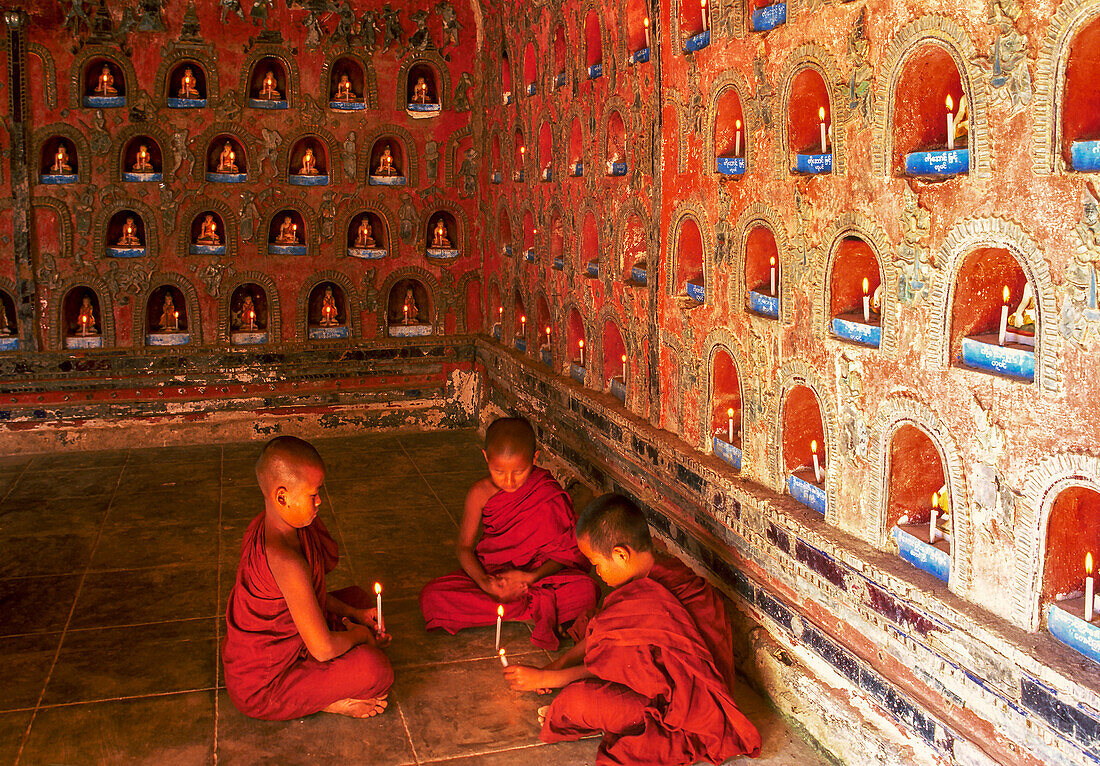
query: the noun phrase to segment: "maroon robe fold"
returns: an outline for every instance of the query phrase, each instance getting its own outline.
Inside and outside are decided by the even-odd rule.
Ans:
[[[761,739],[754,725],[738,710],[691,615],[669,590],[651,578],[640,578],[607,595],[603,608],[589,623],[584,664],[596,677],[568,685],[551,704],[540,738],[547,742],[569,740],[602,731],[604,735],[596,763],[673,766],[707,760],[718,765],[738,754],[759,755]]]
[[[359,645],[331,660],[322,663],[309,655],[281,592],[269,568],[265,546],[265,513],[261,513],[249,525],[242,540],[241,558],[226,609],[227,631],[221,647],[226,687],[233,704],[247,716],[269,720],[286,720],[316,713],[339,699],[374,699],[387,691],[393,681],[393,673],[387,657],[373,646]],[[338,559],[337,545],[318,518],[298,532],[299,542],[310,572],[314,593],[332,629],[342,629],[337,619],[326,611],[325,575],[335,567]],[[340,600],[362,609],[372,605],[370,596],[357,587],[332,593]]]
[[[576,517],[569,496],[547,470],[535,466],[525,483],[513,493],[499,491],[487,501],[482,514],[483,533],[475,549],[477,557],[488,574],[514,569],[532,571],[550,561],[562,564],[561,570],[532,584],[523,598],[505,605],[504,618],[510,621],[533,620],[532,643],[543,648],[556,649],[559,642],[554,630],[556,625],[574,619],[596,604],[599,593],[598,586],[588,574],[589,564],[577,546],[575,532]],[[420,604],[428,629],[442,628],[451,633],[463,628],[495,624],[499,602],[483,591],[462,569],[431,581],[421,591]]]

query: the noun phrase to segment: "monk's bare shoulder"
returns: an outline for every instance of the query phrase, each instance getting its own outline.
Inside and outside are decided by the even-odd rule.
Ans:
[[[489,476],[481,478],[473,484],[468,491],[465,504],[467,508],[473,507],[482,508],[485,504],[498,490]]]
[[[264,546],[268,564],[274,574],[305,571],[307,564],[304,556],[297,545],[292,545],[280,535],[270,534],[265,535]]]

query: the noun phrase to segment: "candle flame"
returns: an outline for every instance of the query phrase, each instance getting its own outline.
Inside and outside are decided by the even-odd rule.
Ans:
[[[551,327],[549,326],[547,326],[545,331],[548,337],[551,333]]]
[[[497,612],[498,618],[502,618],[503,617],[504,609],[503,605],[498,605]],[[503,652],[503,649],[500,651]]]
[[[705,9],[705,8],[707,4],[706,0],[700,0],[700,3],[701,7]]]
[[[775,258],[774,256],[770,258],[770,265],[773,266],[775,265]]]
[[[951,95],[947,95],[945,102],[948,111],[953,111],[954,105],[953,99],[952,99]]]
[[[1086,554],[1086,572],[1088,575],[1092,575],[1093,561],[1091,552]]]
[[[625,364],[627,360],[627,356],[625,354],[621,356],[621,362]]]
[[[735,128],[740,129],[742,124],[740,119],[737,119],[735,123]]]
[[[939,496],[938,492],[934,492],[932,496],[932,507],[934,508],[938,507],[939,503]]]
[[[825,118],[825,111],[824,107],[819,107],[819,121],[824,122]]]
[[[869,291],[869,282],[867,278],[864,278],[862,282],[862,287],[864,295],[867,295]]]
[[[380,595],[382,591],[382,587],[380,583],[376,582],[375,584],[374,582],[374,591],[376,595]]]
[[[817,452],[817,444],[816,440],[812,440],[811,443],[811,450],[815,455]]]
[[[645,17],[643,21],[644,26],[648,28],[650,26],[650,22],[648,17]]]
[[[520,318],[521,324],[525,324],[526,322],[527,321],[525,316],[521,316]]]
[[[584,340],[582,339],[580,340],[578,340],[578,346],[581,348],[585,347],[584,346]]]
[[[1010,292],[1007,285],[1003,287],[1003,301],[1007,304],[1009,300],[1010,296]]]
[[[734,412],[733,408],[728,408],[727,413],[728,417],[732,419]]]

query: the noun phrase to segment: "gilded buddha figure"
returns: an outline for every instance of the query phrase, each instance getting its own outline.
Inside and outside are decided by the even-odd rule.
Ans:
[[[151,162],[151,156],[146,144],[141,144],[138,151],[132,168],[132,172],[139,173],[149,173],[154,172],[154,168]]]
[[[322,299],[320,326],[328,327],[337,325],[337,307],[332,285],[326,285]]]
[[[390,145],[388,143],[384,148],[378,162],[378,166],[375,170],[374,175],[379,176],[395,176],[400,174],[394,165],[394,161]]]
[[[197,81],[190,67],[186,67],[181,80],[180,87],[177,94],[177,98],[184,99],[195,99],[201,97],[197,87]]]
[[[287,215],[284,218],[280,226],[279,232],[275,239],[276,244],[297,244],[298,240],[296,231],[298,226],[293,222],[291,216]]]
[[[105,63],[102,67],[101,72],[97,80],[97,84],[93,92],[97,96],[114,96],[118,94],[117,89],[113,86],[114,78],[111,72],[109,65]]]
[[[418,77],[414,87],[412,103],[421,104],[431,103],[429,99],[429,89],[424,77]]]
[[[440,218],[437,223],[433,231],[432,247],[438,249],[448,249],[452,246],[448,236],[447,228],[442,218]]]
[[[158,324],[158,329],[162,332],[176,332],[179,328],[179,313],[175,306],[171,293],[165,293],[161,314]]]
[[[282,97],[277,88],[277,81],[273,70],[269,70],[262,81],[259,96],[259,100],[279,101]]]
[[[200,232],[197,239],[197,244],[201,245],[216,246],[222,244],[217,233],[217,224],[212,213],[207,213],[200,225]]]
[[[353,89],[352,84],[347,73],[342,73],[336,87],[336,91],[333,100],[339,102],[350,102],[356,100],[356,95]]]
[[[123,226],[121,235],[115,246],[122,248],[130,248],[141,247],[142,244],[138,236],[137,226],[133,217],[127,217]]]
[[[376,243],[373,237],[372,229],[369,220],[364,216],[361,220],[358,229],[354,247],[361,249],[372,249],[376,247]]]
[[[72,174],[72,168],[68,161],[69,159],[67,151],[64,145],[60,145],[57,150],[51,170],[51,174],[58,175],[67,175]]]
[[[96,323],[96,319],[93,306],[90,295],[86,294],[82,297],[82,300],[77,319],[77,326],[80,336],[95,335],[99,333]]]
[[[318,175],[319,173],[316,167],[316,158],[311,146],[307,146],[302,159],[302,163],[298,173],[300,175]]]
[[[230,142],[227,140],[219,156],[216,172],[221,173],[235,174],[240,172],[235,160],[235,153]]]

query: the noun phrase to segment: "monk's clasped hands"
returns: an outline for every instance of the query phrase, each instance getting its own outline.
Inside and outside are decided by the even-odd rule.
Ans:
[[[531,581],[530,574],[519,570],[509,570],[489,576],[490,594],[503,603],[519,600],[526,595]]]

